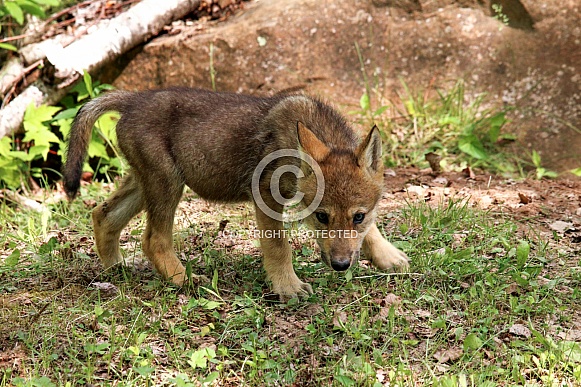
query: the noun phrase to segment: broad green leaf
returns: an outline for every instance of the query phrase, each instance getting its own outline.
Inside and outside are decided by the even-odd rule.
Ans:
[[[32,160],[32,158],[27,152],[21,151],[13,151],[11,152],[10,153],[10,157],[23,161],[27,162]]]
[[[390,106],[382,106],[376,110],[373,114],[373,116],[378,116],[384,113],[389,107]]]
[[[473,135],[468,135],[460,138],[458,144],[459,149],[463,152],[477,159],[484,160],[488,158],[488,155],[479,139]]]
[[[94,141],[90,141],[88,149],[88,153],[89,157],[99,157],[107,159],[109,159],[109,158],[105,145],[99,142]]]
[[[16,188],[20,186],[21,180],[21,172],[17,165],[13,164],[5,167],[0,165],[0,180],[4,182],[9,188]]]
[[[24,117],[24,121],[44,122],[52,120],[56,112],[60,111],[62,109],[58,107],[46,105],[40,105],[37,109],[32,102],[27,108]]]
[[[215,372],[212,372],[205,378],[200,382],[203,384],[210,384],[216,380],[217,380],[220,374],[219,373],[214,371]]]
[[[4,49],[13,51],[17,52],[18,50],[18,48],[17,47],[7,43],[0,43],[0,49]]]
[[[15,249],[5,260],[5,264],[8,266],[13,267],[19,262],[20,258],[20,251],[19,249]]]
[[[42,144],[38,145],[35,145],[30,148],[28,152],[31,158],[31,160],[33,160],[38,156],[42,156],[43,159],[46,160],[50,149],[51,148],[47,145]]]
[[[22,10],[29,14],[36,16],[40,18],[45,18],[46,16],[44,10],[38,5],[30,1],[26,0],[16,0],[17,4],[22,8]]]
[[[44,145],[48,146],[52,143],[59,143],[60,139],[45,126],[39,123],[31,122],[24,122],[24,127],[26,132],[25,136],[22,141],[27,142],[34,141],[34,145]]]
[[[116,135],[115,131],[116,125],[120,116],[116,113],[107,113],[99,118],[96,123],[97,129],[98,127],[102,134],[105,138],[113,143],[116,143]]]
[[[415,118],[416,115],[416,111],[414,106],[414,102],[411,100],[406,100],[408,101],[404,101],[404,105],[408,114]]]
[[[577,176],[581,177],[581,167],[577,168],[569,171]]]
[[[458,117],[452,116],[444,116],[438,120],[438,126],[457,125],[459,125],[461,121],[460,120]]]
[[[367,111],[370,109],[370,99],[368,94],[366,93],[365,93],[361,96],[360,101],[360,105],[362,109],[362,110]]]
[[[0,141],[0,156],[9,157],[9,153],[11,152],[12,148],[12,141],[10,137],[3,137]]]
[[[541,158],[537,151],[533,149],[531,158],[533,163],[535,167],[540,167],[541,165]]]
[[[24,21],[24,14],[20,6],[13,1],[6,1],[5,3],[4,1],[4,6],[7,11],[10,15],[18,24],[22,25]]]
[[[470,333],[472,334],[467,335],[465,339],[463,344],[464,350],[471,349],[471,350],[475,350],[479,349],[482,345],[482,340],[474,333]]]
[[[498,139],[500,132],[500,130],[506,121],[504,113],[498,113],[490,118],[489,120],[490,124],[490,128],[489,133],[488,132],[490,142],[495,143]]]
[[[146,377],[151,374],[155,370],[153,367],[147,366],[144,366],[140,367],[133,367],[133,368],[137,373],[143,377]]]
[[[34,2],[41,5],[51,6],[56,7],[54,6],[58,6],[62,3],[61,2],[60,0],[31,0]]]
[[[521,241],[517,247],[516,252],[517,264],[519,268],[523,268],[526,263],[528,259],[530,252],[530,247],[529,243],[523,240],[524,241]]]
[[[55,116],[53,118],[54,121],[56,121],[64,119],[74,118],[80,108],[80,106],[72,108],[66,109],[60,112]]]
[[[344,386],[352,386],[356,385],[356,381],[351,378],[347,376],[343,375],[335,375],[334,379],[340,384]]]
[[[85,87],[91,98],[94,98],[95,95],[94,94],[93,88],[92,79],[89,73],[85,71],[83,73],[83,78],[85,86]]]
[[[544,174],[545,177],[553,178],[557,178],[558,177],[558,173],[554,171],[546,170]]]

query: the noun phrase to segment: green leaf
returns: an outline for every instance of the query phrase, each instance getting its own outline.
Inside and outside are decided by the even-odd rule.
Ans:
[[[21,253],[19,249],[15,249],[5,260],[5,264],[10,267],[14,267],[19,262]]]
[[[58,0],[31,0],[34,2],[41,5],[51,6],[55,7],[60,5],[62,1]]]
[[[3,137],[0,141],[0,156],[8,157],[12,149],[12,141],[10,137]]]
[[[207,360],[212,359],[216,357],[215,351],[211,348],[203,348],[205,349],[198,350],[193,353],[188,361],[187,361],[190,366],[195,369],[200,368],[204,369],[207,368]]]
[[[44,376],[43,376],[39,378],[32,378],[30,382],[30,385],[36,387],[54,387],[55,385],[48,377]]]
[[[500,130],[506,121],[505,114],[506,113],[498,113],[490,118],[489,120],[490,124],[490,129],[488,133],[490,142],[495,143],[498,139],[500,132]]]
[[[368,94],[366,93],[365,93],[361,96],[360,101],[360,105],[362,109],[362,110],[367,111],[370,109],[370,99]]]
[[[572,341],[561,341],[558,345],[559,349],[563,352],[563,357],[567,359],[570,362],[577,363],[581,363],[581,348],[580,344]]]
[[[22,151],[12,151],[11,153],[10,151],[10,156],[15,159],[17,159],[26,162],[33,160],[33,157],[26,152]]]
[[[570,172],[579,177],[581,177],[581,167],[578,168],[570,170]]]
[[[13,51],[17,52],[18,50],[19,49],[15,46],[7,43],[0,43],[0,49],[4,49]]]
[[[102,116],[96,121],[96,125],[105,139],[113,143],[116,143],[116,133],[115,131],[116,125],[120,117],[118,113],[107,113]]]
[[[480,160],[484,160],[488,158],[488,155],[479,139],[473,135],[467,135],[460,138],[458,144],[458,148],[463,152],[475,158]]]
[[[44,105],[40,105],[37,109],[32,102],[27,108],[24,117],[24,121],[32,121],[40,123],[53,120],[54,114],[62,109],[54,106]]]
[[[46,16],[44,11],[41,7],[34,3],[30,1],[26,0],[16,0],[17,4],[22,8],[22,10],[29,14],[36,16],[40,18],[45,18]]]
[[[537,150],[534,150],[533,149],[531,158],[534,165],[534,166],[538,168],[541,167],[541,159],[540,155],[535,151]]]
[[[22,25],[24,21],[24,14],[21,8],[15,2],[11,1],[6,1],[5,3],[4,1],[4,6],[7,11],[10,15],[18,24]]]
[[[40,145],[35,145],[30,148],[28,152],[28,153],[31,158],[31,161],[39,157],[36,156],[42,156],[43,159],[46,160],[50,149],[50,146],[42,144]]]
[[[351,378],[347,376],[343,375],[335,375],[334,379],[339,382],[339,384],[343,385],[344,386],[352,386],[356,385],[356,381]]]
[[[89,73],[85,71],[83,73],[83,78],[85,86],[86,89],[89,94],[90,97],[93,98],[95,97],[93,89],[92,79]]]
[[[390,106],[382,106],[376,110],[373,114],[373,116],[378,116],[384,113],[389,107]]]
[[[152,367],[147,366],[143,366],[141,367],[133,367],[133,371],[134,370],[140,375],[143,377],[146,377],[150,375],[155,369]]]
[[[476,350],[482,347],[482,340],[474,333],[470,333],[472,334],[467,335],[465,339],[463,344],[464,350],[469,350],[467,349]]]
[[[219,373],[214,371],[215,372],[212,372],[205,378],[200,382],[203,384],[210,384],[216,380],[217,380],[220,374]]]
[[[66,119],[74,118],[80,108],[80,106],[72,108],[66,109],[60,112],[55,116],[52,119],[55,121]]]
[[[530,252],[530,247],[529,243],[523,240],[524,241],[521,241],[517,247],[516,251],[516,255],[518,268],[523,268],[526,263],[528,259]]]
[[[438,126],[457,125],[459,125],[461,122],[459,118],[454,116],[444,116],[438,120]]]
[[[51,237],[47,242],[42,244],[39,248],[39,254],[45,255],[51,253],[55,250],[58,245],[58,241],[55,237]]]
[[[105,146],[103,143],[96,141],[90,141],[88,149],[88,153],[89,157],[100,157],[105,159],[109,159],[109,157]]]

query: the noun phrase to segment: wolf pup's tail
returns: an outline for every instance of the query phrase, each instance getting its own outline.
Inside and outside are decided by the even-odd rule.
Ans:
[[[113,91],[88,102],[80,109],[75,118],[70,131],[67,152],[67,156],[66,163],[63,168],[64,189],[70,201],[74,199],[79,188],[83,165],[87,154],[89,142],[91,138],[93,125],[100,116],[109,111],[118,111],[123,107],[126,95],[131,93],[120,91]]]

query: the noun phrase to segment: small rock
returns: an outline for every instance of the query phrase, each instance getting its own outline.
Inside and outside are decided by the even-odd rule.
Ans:
[[[449,186],[449,182],[447,178],[441,176],[436,178],[433,181],[434,184],[439,185],[445,187]]]
[[[419,198],[423,198],[425,196],[426,190],[426,189],[421,186],[417,186],[413,185],[411,186],[406,188],[406,192],[416,194]]]
[[[521,324],[513,324],[509,329],[509,333],[514,335],[523,337],[528,338],[532,335],[530,331],[525,325]]]
[[[458,359],[462,356],[463,352],[462,348],[458,347],[452,347],[445,350],[439,350],[434,353],[433,357],[441,363],[445,363],[449,361],[454,361]]]
[[[118,292],[118,288],[114,285],[110,283],[106,282],[93,282],[91,285],[92,288],[99,290],[105,293],[108,293],[113,294]]]
[[[556,221],[549,225],[549,228],[559,233],[564,233],[569,230],[573,228],[573,224],[574,223],[561,221],[559,220],[560,221]]]
[[[394,177],[396,176],[396,172],[392,169],[391,168],[389,169],[384,170],[384,177],[390,176],[388,177]]]

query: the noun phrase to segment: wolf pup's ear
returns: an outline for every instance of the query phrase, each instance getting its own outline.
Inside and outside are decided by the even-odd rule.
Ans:
[[[357,157],[359,166],[368,169],[372,173],[378,172],[382,166],[382,146],[380,132],[375,124],[365,139],[358,148],[357,153]]]
[[[297,125],[298,140],[301,147],[303,151],[311,156],[315,161],[320,162],[324,160],[329,154],[331,150],[320,140],[316,136],[313,132],[300,122],[298,122]]]

